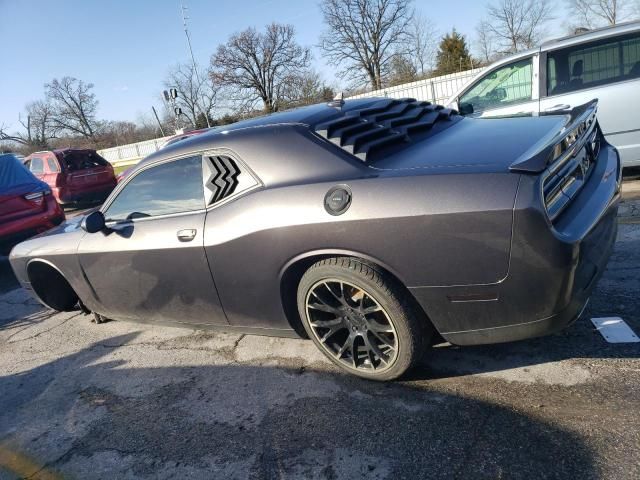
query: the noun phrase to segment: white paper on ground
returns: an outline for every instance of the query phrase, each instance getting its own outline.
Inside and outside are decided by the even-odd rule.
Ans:
[[[604,317],[602,318],[591,318],[591,320],[594,325],[607,342],[612,343],[631,343],[640,342],[640,339],[626,323],[621,317]]]

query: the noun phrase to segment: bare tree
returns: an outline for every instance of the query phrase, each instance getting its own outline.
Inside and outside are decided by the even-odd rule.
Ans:
[[[419,13],[414,14],[409,26],[409,54],[417,74],[424,76],[429,71],[435,67],[435,59],[437,51],[439,34],[433,21]]]
[[[98,132],[100,124],[96,118],[98,102],[92,90],[93,84],[71,77],[64,76],[61,80],[56,79],[45,85],[45,95],[52,108],[51,125],[55,132],[62,132],[73,135],[78,135],[87,139],[93,140]]]
[[[574,28],[579,26],[591,28],[606,25],[614,25],[626,20],[630,20],[633,15],[640,12],[633,12],[633,6],[640,7],[640,3],[636,0],[567,0],[567,6],[570,13],[570,22]],[[579,24],[576,24],[575,18],[577,16]]]
[[[398,54],[392,59],[391,66],[391,73],[388,82],[389,86],[400,85],[418,80],[418,71],[416,66],[409,55]]]
[[[326,30],[321,37],[321,49],[330,64],[342,66],[346,75],[360,84],[366,79],[373,89],[379,89],[383,87],[384,80],[390,70],[392,59],[400,52],[405,52],[413,13],[410,0],[322,0],[320,7],[323,14]]]
[[[211,77],[215,83],[229,87],[239,95],[236,99],[242,102],[241,107],[246,110],[254,109],[257,102],[262,101],[264,110],[268,112],[277,111],[288,87],[287,80],[306,69],[310,63],[311,53],[308,48],[300,46],[295,40],[295,30],[293,26],[273,23],[266,27],[265,32],[258,32],[253,27],[231,36],[225,45],[220,45],[211,60]]]
[[[495,44],[495,39],[488,25],[486,20],[482,20],[476,27],[476,49],[479,57],[483,63],[488,64],[492,62],[496,57]]]
[[[17,132],[9,134],[6,128],[0,125],[0,140],[12,142],[22,145],[28,149],[34,151],[48,148],[50,140],[55,137],[52,127],[52,121],[53,111],[51,106],[48,102],[41,100],[29,103],[26,107],[26,116],[19,116],[19,121],[25,132]]]
[[[197,66],[194,67],[193,63],[176,64],[169,72],[164,82],[165,88],[176,88],[178,91],[178,97],[176,100],[176,105],[181,108],[184,113],[193,127],[202,128],[207,126],[205,116],[211,119],[215,108],[218,94],[218,90],[214,84],[210,76],[200,76],[196,71]],[[204,119],[204,126],[200,121]]]
[[[294,76],[289,79],[289,86],[285,93],[282,106],[289,108],[307,105],[322,102],[330,102],[335,96],[335,90],[324,82],[321,77],[316,71],[310,69]]]
[[[485,28],[495,39],[502,53],[511,53],[534,47],[539,42],[544,24],[552,19],[552,8],[549,0],[498,0],[497,3],[489,5],[487,10],[488,16],[484,23]]]

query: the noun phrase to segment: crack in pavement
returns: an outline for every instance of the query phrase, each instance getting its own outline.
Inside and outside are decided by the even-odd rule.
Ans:
[[[18,331],[13,333],[6,339],[5,343],[10,344],[14,344],[39,337],[41,335],[50,332],[55,329],[63,325],[82,314],[82,311],[76,314],[69,317],[58,324],[47,329],[39,332],[31,336],[23,338],[14,341],[10,340],[20,333],[34,326],[36,324],[32,324]],[[49,319],[56,314],[50,316],[45,318],[38,323]]]
[[[232,352],[235,356],[235,352],[239,345],[240,341],[244,339],[246,335],[242,333],[234,343],[234,345],[232,349]]]

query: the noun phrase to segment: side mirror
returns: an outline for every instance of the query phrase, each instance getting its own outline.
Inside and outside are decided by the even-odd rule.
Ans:
[[[469,115],[474,113],[474,109],[473,104],[469,103],[460,103],[459,106],[459,113],[463,115]]]
[[[81,227],[88,233],[94,233],[102,231],[105,229],[105,218],[102,212],[97,210],[84,217],[81,223]]]

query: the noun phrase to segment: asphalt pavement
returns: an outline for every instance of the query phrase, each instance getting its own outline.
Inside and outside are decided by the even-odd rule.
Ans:
[[[316,351],[310,341],[227,334],[113,321],[98,326],[80,312],[55,314],[44,309],[8,280],[7,262],[0,262],[0,479],[29,478],[85,478],[358,479],[477,478],[640,479],[640,343],[608,344],[588,318],[618,315],[638,334],[640,328],[640,201],[630,194],[620,210],[619,233],[614,254],[583,318],[558,335],[509,344],[461,348],[443,344],[428,351],[420,367],[401,381],[384,384],[369,382],[340,373]]]

